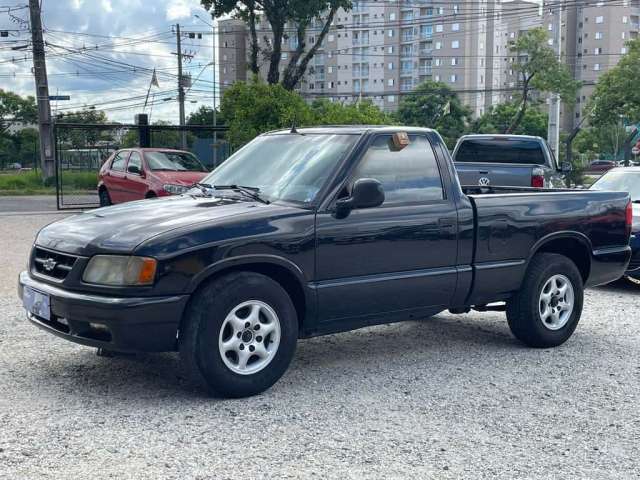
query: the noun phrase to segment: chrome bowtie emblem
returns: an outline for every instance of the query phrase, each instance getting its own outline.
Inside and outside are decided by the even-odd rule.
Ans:
[[[57,264],[57,262],[52,258],[48,258],[42,264],[44,269],[49,272],[53,271]]]
[[[488,186],[490,183],[490,179],[486,177],[482,177],[478,180],[478,184],[481,186]]]

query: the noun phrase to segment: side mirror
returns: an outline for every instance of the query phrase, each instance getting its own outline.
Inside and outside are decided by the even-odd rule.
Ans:
[[[562,162],[560,168],[561,171],[567,173],[572,171],[573,169],[573,167],[571,163],[569,162]]]
[[[139,175],[143,174],[142,173],[141,169],[138,166],[134,165],[130,165],[132,166],[128,166],[127,170],[129,174],[130,173]]]
[[[371,208],[379,206],[384,202],[385,198],[384,190],[382,184],[377,180],[369,178],[363,178],[358,180],[354,183],[350,197],[341,199],[336,202],[336,215],[341,218],[347,215],[350,211],[354,209]]]

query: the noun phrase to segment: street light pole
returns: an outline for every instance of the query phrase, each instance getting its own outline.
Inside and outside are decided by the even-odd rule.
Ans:
[[[212,73],[213,84],[212,88],[213,92],[213,125],[214,129],[213,136],[214,137],[213,144],[213,164],[214,168],[217,167],[217,151],[218,147],[217,140],[217,132],[216,127],[217,127],[216,90],[216,47],[215,36],[216,34],[214,25],[202,19],[198,14],[193,15],[202,22],[211,27],[212,31],[212,63],[213,75]]]

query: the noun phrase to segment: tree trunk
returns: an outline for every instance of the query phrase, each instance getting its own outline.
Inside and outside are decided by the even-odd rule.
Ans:
[[[306,71],[309,62],[320,47],[329,30],[331,24],[337,10],[337,7],[332,7],[327,16],[323,27],[314,44],[309,51],[305,54],[299,64],[298,61],[302,52],[302,50],[294,62],[290,61],[282,83],[284,87],[289,90],[293,90],[297,85]],[[306,24],[304,30],[302,33],[303,40],[306,32]],[[300,42],[300,31],[298,31],[298,37]],[[300,47],[299,43],[298,50]]]
[[[298,62],[304,51],[306,45],[305,40],[305,35],[309,22],[302,22],[298,24],[296,34],[298,40],[296,49],[292,54],[283,75],[282,85],[287,89],[292,90],[296,85],[291,85],[292,79],[295,75],[295,71],[297,70]]]
[[[252,7],[249,12],[249,23],[251,39],[250,42],[250,51],[249,68],[251,72],[255,75],[259,75],[259,68],[258,61],[259,47],[257,33],[255,24],[256,20],[255,12]]]
[[[523,82],[523,87],[521,107],[517,113],[509,126],[503,133],[507,134],[511,134],[519,126],[523,119],[525,115],[528,105],[528,101],[529,85],[533,75],[527,77],[523,74],[524,77]]]
[[[277,18],[269,17],[268,19],[271,26],[273,37],[273,43],[270,55],[269,68],[267,79],[269,84],[277,84],[280,78],[279,67],[281,58],[282,46],[282,40],[284,32],[284,28],[285,22],[282,20],[283,16],[278,16]]]

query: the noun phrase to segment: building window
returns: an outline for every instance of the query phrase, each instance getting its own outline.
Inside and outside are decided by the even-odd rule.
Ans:
[[[438,41],[435,44],[435,48],[436,50],[440,50],[442,47],[442,42]]]
[[[628,22],[628,18],[627,16],[623,16],[622,19],[623,24],[627,24]]]
[[[393,29],[389,29],[388,32],[388,37],[390,37],[390,38],[394,36],[394,31]]]
[[[596,32],[595,35],[595,39],[598,40],[604,39],[603,38],[603,33],[601,32]]]
[[[434,81],[439,82],[440,80],[440,75],[436,74],[435,76],[434,74]]]
[[[452,57],[451,60],[451,65],[454,66],[458,65],[458,61],[457,57]]]
[[[456,83],[457,79],[457,75],[453,74],[450,77],[450,82],[452,83]]]
[[[460,29],[460,24],[458,23],[453,23],[452,26],[452,31],[459,31]]]
[[[597,63],[593,65],[595,66],[593,67],[594,71],[599,71],[600,69],[600,64]]]
[[[437,24],[435,30],[438,34],[439,33],[443,32],[443,25],[441,24]]]
[[[392,70],[394,69],[394,65],[393,62],[389,62],[388,65],[388,70]]]
[[[388,102],[390,103],[394,103],[395,101],[395,97],[394,95],[390,95],[386,98],[388,98]]]
[[[553,25],[554,24],[550,23],[548,25],[548,31],[553,31]]]
[[[329,42],[333,42],[335,39],[335,38],[334,34],[329,34],[328,39]]]
[[[387,51],[388,51],[389,54],[392,54],[394,50],[393,46],[389,46]]]
[[[451,43],[451,48],[454,49],[458,49],[460,47],[459,40],[453,40]]]
[[[394,86],[395,82],[393,78],[389,78],[391,79],[388,79],[388,86]]]
[[[594,55],[598,55],[602,54],[602,48],[600,47],[596,47],[594,50]]]
[[[622,47],[621,50],[621,54],[623,55],[627,54],[627,47]]]
[[[441,66],[441,64],[442,60],[440,58],[436,58],[435,61],[435,66]]]
[[[396,14],[392,12],[392,13],[389,14],[389,20],[393,20],[392,21],[396,19]]]
[[[595,20],[596,25],[597,24],[601,24],[604,23],[604,17],[602,16],[597,16]]]

